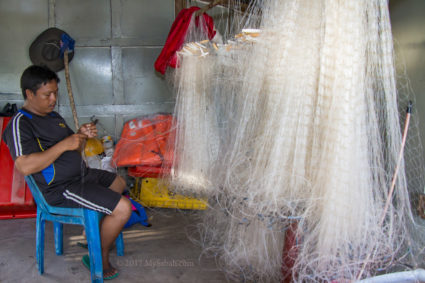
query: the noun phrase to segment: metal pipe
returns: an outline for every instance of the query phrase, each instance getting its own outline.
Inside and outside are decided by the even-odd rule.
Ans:
[[[358,281],[355,282],[357,283],[403,283],[416,282],[414,283],[421,282],[425,282],[425,270],[423,269],[415,269],[417,270],[408,271],[393,273],[386,274],[373,277]]]
[[[404,149],[406,141],[408,129],[409,128],[410,118],[412,110],[412,101],[409,101],[406,113],[406,117],[404,129],[402,137],[401,146],[401,147],[398,160],[393,177],[391,186],[382,215],[381,222],[380,220],[379,226],[381,226],[384,222],[387,211],[390,204],[393,198],[392,198],[395,187],[397,177],[401,162],[403,157]],[[361,270],[357,277],[357,280],[361,278],[364,271],[371,255],[372,251],[367,255],[366,260],[365,260]]]

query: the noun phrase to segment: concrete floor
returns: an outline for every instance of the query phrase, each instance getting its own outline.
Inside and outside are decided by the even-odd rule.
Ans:
[[[223,272],[218,269],[213,258],[200,257],[201,248],[193,244],[187,237],[187,230],[195,221],[195,211],[184,211],[172,209],[156,209],[147,211],[152,227],[147,227],[137,224],[124,230],[125,255],[117,258],[115,248],[111,253],[111,263],[119,269],[120,276],[110,282],[227,282],[226,278]],[[0,282],[59,282],[63,283],[72,282],[90,282],[90,274],[81,261],[82,255],[87,254],[87,250],[77,245],[77,242],[82,241],[82,226],[74,225],[64,225],[64,255],[58,256],[54,252],[53,229],[51,222],[46,222],[45,243],[45,272],[42,276],[38,272],[35,257],[35,218],[29,219],[0,220]]]

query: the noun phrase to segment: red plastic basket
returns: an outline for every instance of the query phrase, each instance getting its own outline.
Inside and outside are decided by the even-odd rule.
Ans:
[[[21,173],[18,172],[14,165],[13,159],[11,158],[9,150],[7,146],[3,140],[1,140],[0,147],[0,219],[27,218],[36,217],[36,207],[31,193],[25,182],[24,177]],[[0,131],[2,134],[11,118],[9,117],[0,117]]]

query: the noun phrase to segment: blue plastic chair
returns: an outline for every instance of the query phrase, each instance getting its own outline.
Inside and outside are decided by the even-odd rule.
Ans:
[[[37,206],[36,233],[36,257],[39,271],[42,275],[44,271],[44,239],[45,221],[52,221],[54,225],[55,251],[57,255],[63,255],[63,224],[76,224],[84,226],[89,250],[91,278],[92,282],[103,282],[103,272],[101,246],[100,235],[99,222],[104,215],[96,211],[84,208],[70,208],[56,207],[48,205],[33,178],[30,174],[25,179],[31,191]],[[122,234],[121,232],[116,240],[117,256],[123,256],[124,252],[124,246]]]

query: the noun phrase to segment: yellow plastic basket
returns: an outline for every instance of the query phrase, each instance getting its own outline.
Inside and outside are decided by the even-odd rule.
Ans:
[[[169,191],[166,183],[156,178],[143,178],[137,177],[135,185],[132,191],[132,197],[139,201],[143,206],[148,207],[176,208],[182,209],[203,210],[207,208],[207,199],[197,199],[175,194]]]

